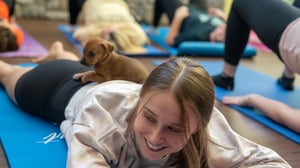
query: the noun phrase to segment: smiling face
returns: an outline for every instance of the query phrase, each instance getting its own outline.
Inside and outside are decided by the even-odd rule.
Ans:
[[[185,105],[184,109],[184,113],[187,113],[187,118],[190,123],[186,125],[190,127],[189,129],[185,129],[184,125],[181,121],[182,116],[180,111],[180,107],[176,100],[171,92],[165,91],[153,91],[146,94],[141,98],[139,106],[136,119],[134,123],[134,130],[137,141],[140,147],[140,151],[145,158],[152,160],[157,160],[169,154],[177,152],[183,149],[184,146],[188,140],[184,140],[185,134],[185,130],[190,130],[186,135],[188,139],[197,129],[197,122],[195,113],[190,106]]]

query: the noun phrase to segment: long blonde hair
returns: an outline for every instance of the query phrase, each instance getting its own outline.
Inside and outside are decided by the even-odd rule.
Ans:
[[[187,167],[199,168],[208,167],[207,158],[208,135],[207,126],[210,119],[214,104],[215,93],[214,90],[214,84],[206,70],[200,65],[188,58],[181,57],[179,58],[171,59],[165,62],[154,69],[144,83],[140,93],[141,97],[150,91],[157,90],[171,90],[174,94],[181,108],[182,118],[182,122],[186,125],[188,125],[187,120],[187,115],[184,111],[184,106],[188,104],[197,112],[196,115],[198,122],[199,120],[197,132],[192,135],[185,146],[180,153],[184,159],[184,166]],[[189,129],[187,126],[185,129]]]

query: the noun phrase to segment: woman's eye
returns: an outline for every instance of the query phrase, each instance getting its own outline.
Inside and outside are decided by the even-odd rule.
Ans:
[[[180,129],[173,127],[168,127],[169,130],[175,133],[179,133],[180,131]]]
[[[148,114],[144,114],[144,116],[147,120],[151,122],[155,122],[155,119],[149,115]]]

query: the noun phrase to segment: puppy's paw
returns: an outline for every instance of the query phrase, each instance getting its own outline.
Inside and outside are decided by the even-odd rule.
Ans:
[[[73,75],[73,79],[78,80],[79,80],[83,77],[83,73],[77,73]]]
[[[78,73],[73,75],[73,79],[78,80],[82,81],[80,82],[84,84],[85,84],[89,82],[90,82],[88,75],[87,75],[84,73]]]

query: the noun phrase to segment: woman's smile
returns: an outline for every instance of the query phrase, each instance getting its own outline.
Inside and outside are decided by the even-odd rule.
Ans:
[[[150,141],[147,141],[146,137],[145,139],[145,143],[149,150],[150,150],[154,152],[158,152],[166,148],[166,146],[158,145],[154,145],[149,142]]]

